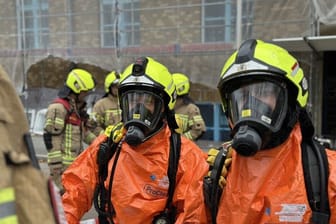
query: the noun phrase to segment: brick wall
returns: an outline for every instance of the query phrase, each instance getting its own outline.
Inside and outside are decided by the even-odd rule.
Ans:
[[[47,49],[19,51],[20,39],[17,32],[16,7],[16,1],[10,1],[0,0],[1,5],[0,14],[3,19],[0,22],[0,56],[5,68],[15,82],[22,82],[23,73],[28,71],[30,66],[50,55],[96,66],[106,71],[114,69],[121,71],[138,56],[152,56],[167,66],[171,72],[179,72],[184,73],[190,77],[191,82],[195,84],[190,93],[197,101],[218,101],[216,87],[223,64],[235,47],[233,43],[218,43],[206,44],[202,43],[202,12],[201,8],[202,0],[167,1],[163,0],[140,0],[141,47],[132,47],[116,49],[112,48],[101,49],[99,1],[76,0],[58,1],[49,1],[49,13],[50,43]],[[253,37],[269,40],[273,38],[299,36],[307,33],[309,29],[309,2],[304,0],[281,1],[271,0],[255,0],[253,4]],[[29,80],[44,80],[43,72],[35,72]],[[98,79],[103,79],[101,73]]]

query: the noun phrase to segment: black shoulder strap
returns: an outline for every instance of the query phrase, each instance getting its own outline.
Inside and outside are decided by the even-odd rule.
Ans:
[[[221,174],[221,172],[228,154],[228,148],[226,148],[222,146],[218,149],[219,151],[215,159],[214,164],[214,165],[210,167],[211,174],[208,176],[204,177],[203,184],[203,190],[205,202],[211,213],[211,217],[212,221],[213,224],[216,224],[216,218],[218,210],[218,206],[222,191],[222,190],[218,185]]]
[[[168,191],[169,195],[168,196],[167,205],[170,204],[171,204],[173,195],[175,188],[176,180],[176,176],[178,168],[179,159],[180,157],[181,141],[180,134],[176,133],[177,132],[172,132],[171,137],[170,149],[169,158],[168,177],[170,182]]]
[[[301,128],[302,136],[301,148],[302,150],[302,161],[305,183],[307,194],[308,200],[313,213],[311,220],[314,223],[321,224],[325,224],[329,223],[330,211],[328,199],[328,176],[329,178],[328,160],[325,147],[320,144],[313,138],[314,134],[314,126],[311,117],[306,109],[299,109],[299,120]]]
[[[174,206],[173,205],[172,201],[175,189],[176,181],[176,176],[178,168],[181,146],[181,139],[180,134],[179,134],[174,131],[172,131],[170,142],[169,162],[168,169],[169,186],[168,191],[168,198],[166,204],[165,210],[158,215],[158,216],[153,219],[157,219],[163,217],[161,216],[165,217],[170,220],[170,223],[175,223],[176,215],[176,207]]]
[[[329,177],[328,161],[325,147],[320,144],[315,140],[311,139],[313,140],[307,141],[302,141],[301,145],[302,151],[302,160],[304,176],[308,200],[313,213],[312,216],[312,222],[318,224],[325,224],[329,223],[330,212],[328,198],[328,175]]]
[[[119,144],[112,141],[110,136],[108,139],[100,144],[97,154],[98,174],[98,182],[94,194],[94,205],[95,209],[98,213],[99,223],[104,224],[111,223],[107,220],[112,216],[112,211],[106,211],[106,208],[112,208],[111,203],[108,196],[108,191],[105,187],[104,183],[107,177],[108,173],[108,163],[113,156],[117,150]]]
[[[176,217],[176,208],[173,204],[173,198],[175,189],[176,181],[176,176],[180,157],[181,147],[181,135],[172,130],[171,132],[170,141],[169,161],[167,174],[168,174],[169,181],[168,196],[165,209],[156,216],[154,218],[152,223],[175,223]]]

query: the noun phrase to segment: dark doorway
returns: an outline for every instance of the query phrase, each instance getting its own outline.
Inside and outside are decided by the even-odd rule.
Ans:
[[[322,132],[322,136],[333,139],[336,137],[336,51],[324,52],[323,79],[323,99]]]

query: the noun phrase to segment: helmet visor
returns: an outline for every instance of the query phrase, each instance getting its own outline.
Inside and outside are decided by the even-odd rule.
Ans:
[[[150,131],[154,130],[159,121],[162,117],[161,115],[164,109],[163,105],[163,99],[157,94],[145,91],[135,90],[125,92],[121,97],[121,101],[122,103],[121,107],[123,116],[123,121],[126,128],[131,125],[135,125],[137,126],[145,131]]]
[[[261,124],[274,132],[279,130],[286,115],[287,109],[287,90],[284,83],[279,83],[268,81],[262,81],[249,84],[245,84],[234,90],[227,95],[227,103],[230,108],[228,112],[231,120],[234,126],[238,123],[248,123],[249,121],[253,121]]]

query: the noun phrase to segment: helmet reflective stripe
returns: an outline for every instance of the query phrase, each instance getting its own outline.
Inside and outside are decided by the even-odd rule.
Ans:
[[[104,84],[106,94],[107,92],[108,94],[111,85],[115,85],[118,84],[119,80],[117,77],[117,73],[114,71],[111,72],[106,76]]]
[[[82,91],[86,91],[93,90],[95,86],[95,83],[93,78],[91,74],[88,72],[82,69],[73,69],[68,75],[66,82],[66,86],[71,89],[74,93],[78,94]]]
[[[0,224],[5,224],[9,223],[14,224],[19,223],[18,220],[16,213],[15,206],[15,198],[14,189],[10,187],[8,188],[6,188],[0,189]]]
[[[233,64],[226,72],[225,77],[228,77],[232,75],[237,73],[246,71],[247,70],[268,70],[268,67],[266,65],[253,61],[247,61],[249,62],[238,64]]]
[[[176,86],[177,95],[180,96],[188,94],[190,89],[190,85],[189,78],[185,75],[181,73],[176,73],[172,74],[172,75],[174,83]]]
[[[175,85],[172,78],[171,74],[165,66],[160,63],[149,57],[146,57],[147,61],[141,58],[140,62],[146,62],[141,64],[137,59],[136,63],[130,65],[126,68],[122,74],[120,79],[118,91],[120,96],[126,91],[130,90],[130,89],[134,90],[135,88],[139,90],[146,89],[151,91],[155,91],[163,93],[165,99],[165,104],[168,106],[169,110],[173,110],[176,100],[176,92]]]
[[[141,77],[135,76],[130,76],[126,78],[123,82],[123,84],[134,83],[134,82],[146,84],[153,85],[156,83],[154,81],[145,76],[139,76]]]
[[[88,88],[82,80],[74,70],[72,73],[76,78],[77,81],[80,82],[80,86],[75,86],[80,92],[80,87],[81,85],[84,89],[88,89]]]

